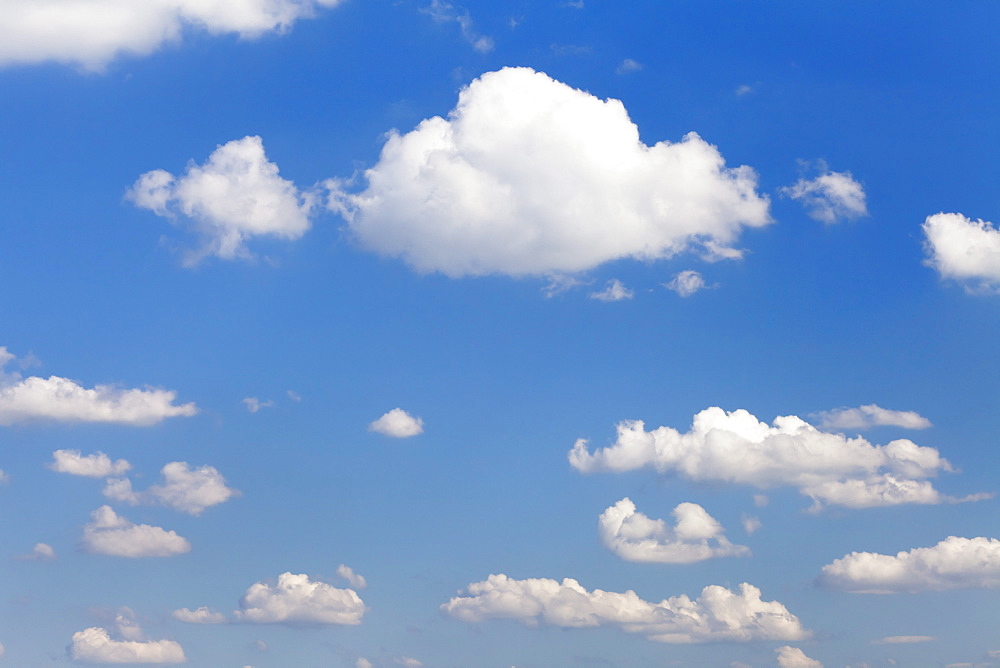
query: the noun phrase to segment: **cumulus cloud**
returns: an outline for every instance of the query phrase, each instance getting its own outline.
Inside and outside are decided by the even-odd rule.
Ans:
[[[829,224],[844,220],[851,220],[868,215],[865,193],[861,184],[855,180],[849,172],[837,172],[826,170],[823,164],[824,173],[811,180],[801,179],[792,186],[781,189],[781,193],[802,203],[811,218]]]
[[[5,0],[0,27],[0,66],[50,61],[78,64],[89,70],[99,70],[120,54],[147,55],[166,42],[177,42],[186,30],[202,30],[212,34],[236,33],[242,38],[252,39],[268,32],[286,32],[298,19],[312,17],[318,7],[333,7],[340,0],[240,0],[236,2],[192,2],[188,0],[158,0],[154,2],[121,2],[117,0]]]
[[[777,654],[777,661],[779,668],[823,668],[823,664],[816,660],[812,659],[805,655],[801,649],[788,646],[784,646],[774,650]]]
[[[701,561],[717,557],[751,555],[748,547],[731,544],[725,537],[723,527],[699,505],[692,503],[681,503],[672,512],[675,522],[671,528],[662,520],[653,520],[637,510],[635,504],[627,497],[602,512],[598,524],[600,537],[604,545],[618,556],[628,561],[683,564]]]
[[[819,581],[828,587],[855,593],[884,594],[904,592],[937,591],[957,589],[994,589],[1000,587],[1000,540],[983,537],[969,538],[950,536],[934,546],[898,552],[895,556],[868,552],[853,552],[823,567]]]
[[[155,424],[168,417],[193,415],[198,413],[194,403],[175,406],[176,392],[155,388],[135,389],[123,389],[108,385],[98,385],[91,389],[84,388],[75,381],[57,376],[22,378],[19,373],[4,371],[4,366],[16,358],[0,345],[0,425],[8,426],[13,424],[48,420],[71,422],[102,422],[146,426]]]
[[[933,426],[931,422],[926,418],[913,411],[901,411],[885,409],[873,404],[852,408],[842,408],[814,413],[809,416],[818,420],[820,429],[829,429],[863,430],[879,426],[894,426],[909,429],[919,430]]]
[[[254,237],[267,236],[290,240],[299,239],[311,226],[309,215],[315,200],[310,193],[301,191],[291,182],[279,176],[278,166],[267,159],[260,136],[248,136],[217,147],[204,165],[189,164],[185,173],[179,177],[160,169],[142,174],[125,196],[135,204],[190,228],[200,239],[200,245],[185,255],[184,264],[191,267],[210,255],[228,260],[253,258],[245,243]]]
[[[700,273],[694,270],[684,270],[675,275],[670,282],[663,284],[665,287],[675,292],[682,297],[688,297],[699,291],[708,287]]]
[[[134,492],[130,479],[114,478],[107,481],[103,494],[108,498],[133,505],[148,504],[162,505],[196,516],[201,514],[206,508],[223,503],[236,496],[241,495],[239,491],[228,487],[223,476],[212,466],[203,466],[192,469],[187,462],[172,462],[165,465],[161,470],[164,481],[162,485],[153,486],[142,492]]]
[[[194,610],[183,608],[172,611],[172,617],[182,622],[194,624],[221,624],[226,622],[227,620],[224,614],[213,611],[205,605]]]
[[[771,426],[762,422],[745,410],[727,412],[716,406],[695,414],[691,428],[686,434],[666,426],[647,432],[642,421],[623,421],[617,427],[617,441],[611,446],[590,453],[585,438],[577,441],[568,456],[571,466],[583,473],[603,471],[620,472],[650,467],[661,473],[674,473],[691,480],[742,484],[764,489],[791,485],[814,500],[817,509],[824,503],[857,508],[912,503],[932,504],[981,499],[983,494],[957,499],[939,493],[927,479],[952,468],[936,449],[917,445],[906,439],[894,440],[885,445],[874,445],[860,437],[848,438],[841,434],[823,432],[795,416],[777,417]]]
[[[476,30],[472,19],[468,11],[443,0],[431,0],[431,4],[420,10],[431,17],[436,23],[455,23],[459,26],[463,39],[467,42],[477,51],[481,53],[488,53],[494,49],[494,40],[490,37],[479,34]]]
[[[330,207],[344,215],[360,244],[374,252],[401,258],[418,272],[439,272],[452,277],[504,274],[512,276],[566,274],[584,271],[608,261],[625,258],[660,259],[693,249],[710,258],[740,257],[740,251],[732,247],[743,228],[769,224],[768,199],[755,193],[756,175],[750,167],[727,168],[720,152],[693,132],[677,143],[643,144],[621,101],[603,100],[527,68],[506,68],[480,76],[460,93],[458,103],[447,119],[436,117],[424,120],[409,134],[390,133],[377,165],[364,173],[368,188],[357,194],[346,193],[342,182],[330,181]]]
[[[404,438],[418,435],[423,432],[423,422],[421,418],[412,416],[400,408],[394,408],[369,424],[368,430],[395,438]]]
[[[684,594],[655,603],[646,602],[630,590],[624,593],[609,592],[598,589],[589,592],[575,580],[567,578],[560,582],[550,579],[516,580],[497,573],[484,581],[468,585],[466,596],[455,597],[440,607],[444,612],[464,622],[478,622],[494,618],[516,619],[531,626],[541,622],[562,627],[594,627],[604,625],[618,626],[627,632],[644,634],[651,640],[669,643],[691,643],[721,641],[780,640],[801,640],[811,635],[779,601],[762,601],[760,590],[746,583],[740,585],[738,594],[720,586],[706,586],[698,599],[692,600]]]
[[[137,525],[116,514],[110,506],[105,505],[91,513],[91,522],[84,525],[81,548],[88,553],[135,558],[140,557],[165,557],[187,553],[190,549],[190,543],[173,531],[168,531],[162,528],[144,524]]]
[[[73,634],[69,650],[72,660],[83,663],[160,663],[185,663],[187,659],[180,644],[171,640],[146,641],[134,640],[113,640],[107,630],[97,627],[92,627]]]
[[[340,625],[355,625],[360,624],[367,607],[353,589],[339,589],[325,583],[311,580],[308,575],[287,572],[280,575],[275,586],[260,581],[250,587],[240,602],[240,609],[233,613],[238,620],[254,623],[306,623]]]
[[[589,297],[600,301],[611,302],[632,299],[634,296],[634,292],[626,287],[619,279],[610,279],[604,290],[590,293]]]
[[[907,635],[905,636],[888,636],[874,642],[874,644],[905,644],[925,642],[936,640],[933,636],[911,635]]]
[[[347,581],[350,585],[356,589],[363,589],[367,587],[367,582],[365,577],[357,573],[355,573],[353,569],[341,563],[336,570],[337,575]]]
[[[123,459],[112,461],[109,456],[100,451],[90,455],[83,456],[79,450],[62,449],[53,452],[53,460],[48,466],[51,470],[68,474],[96,478],[120,475],[131,469],[131,464]]]
[[[25,561],[45,562],[54,561],[57,557],[55,550],[49,545],[45,543],[37,543],[30,553],[18,556],[18,559]]]
[[[626,74],[639,71],[643,68],[642,64],[630,58],[625,58],[616,68],[616,74]]]
[[[753,534],[762,527],[762,522],[758,517],[749,515],[742,515],[742,524],[745,532],[749,535]]]
[[[1000,289],[1000,231],[990,222],[979,220],[974,221],[958,213],[939,213],[928,217],[922,225],[924,236],[925,264],[936,270],[942,278],[965,283],[967,290],[971,292],[979,291],[994,292]]]

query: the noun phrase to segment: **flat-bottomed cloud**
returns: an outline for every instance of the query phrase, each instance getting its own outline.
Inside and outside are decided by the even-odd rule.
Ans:
[[[959,213],[940,213],[927,217],[922,227],[925,238],[924,246],[927,257],[925,263],[937,271],[942,278],[964,283],[968,291],[996,292],[1000,287],[1000,232],[992,223],[981,220],[974,221]]]
[[[158,527],[144,524],[135,524],[120,516],[109,506],[105,505],[91,513],[91,522],[84,525],[81,546],[84,551],[89,553],[132,558],[145,557],[165,557],[188,553],[191,548],[190,543],[175,532]]]
[[[74,633],[69,651],[72,659],[77,662],[102,664],[135,663],[145,664],[150,663],[166,664],[183,663],[187,661],[182,647],[178,642],[170,640],[147,641],[133,640],[113,640],[106,628],[92,627],[82,631]]]
[[[287,572],[280,575],[275,585],[259,582],[250,587],[240,602],[240,609],[234,612],[235,619],[246,622],[259,623],[359,625],[367,608],[354,589],[339,589],[323,582],[311,580],[308,575]]]
[[[378,433],[395,438],[405,438],[420,435],[423,431],[423,420],[419,417],[412,416],[401,408],[394,408],[369,424],[369,430]]]

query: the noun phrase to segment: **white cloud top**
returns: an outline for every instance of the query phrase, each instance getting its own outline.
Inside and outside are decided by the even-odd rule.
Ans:
[[[634,292],[628,288],[618,279],[612,279],[608,281],[604,290],[590,293],[589,297],[600,301],[608,302],[612,302],[632,299],[634,296]]]
[[[186,608],[179,609],[172,612],[172,617],[177,620],[185,623],[198,624],[224,624],[227,620],[224,614],[213,611],[205,605],[194,610]]]
[[[922,227],[925,238],[924,246],[927,257],[925,263],[937,271],[942,278],[965,282],[969,290],[996,291],[1000,286],[1000,232],[992,223],[981,220],[974,221],[959,213],[939,213],[928,217]]]
[[[131,464],[123,459],[112,461],[109,456],[101,452],[83,456],[79,450],[64,449],[53,452],[53,461],[47,466],[54,471],[73,475],[97,478],[120,475],[131,469]]]
[[[45,543],[36,543],[32,550],[32,552],[24,555],[20,555],[18,559],[26,561],[47,562],[54,561],[57,557],[55,550],[49,545]]]
[[[862,185],[854,179],[849,172],[839,172],[827,171],[811,180],[801,179],[792,186],[781,189],[782,194],[799,201],[806,207],[808,215],[816,220],[829,224],[844,220],[856,219],[867,215],[866,198]]]
[[[824,668],[822,663],[807,656],[801,649],[788,646],[784,646],[774,650],[777,654],[777,661],[779,668]]]
[[[749,548],[731,543],[725,538],[722,526],[697,503],[681,503],[672,512],[675,522],[672,528],[661,519],[654,520],[637,511],[634,503],[627,497],[603,511],[598,521],[599,535],[604,545],[621,558],[628,561],[682,564],[693,563],[717,557],[736,556],[750,556]]]
[[[103,493],[107,498],[128,503],[132,505],[149,504],[163,505],[196,516],[201,514],[206,508],[223,503],[240,494],[238,490],[227,487],[224,477],[212,466],[203,466],[192,469],[187,462],[172,462],[165,465],[161,471],[165,484],[153,486],[142,492],[134,492],[129,479],[108,479]]]
[[[90,70],[100,70],[119,54],[147,55],[165,43],[179,40],[186,27],[200,29],[213,34],[236,33],[243,38],[253,38],[272,31],[285,32],[299,19],[312,16],[317,7],[332,7],[340,0],[144,0],[140,2],[113,0],[5,0],[3,9],[4,15],[0,25],[0,66],[18,63],[37,63],[47,61],[78,64]]]
[[[531,626],[540,622],[562,627],[594,627],[604,625],[620,626],[624,631],[646,635],[651,640],[669,643],[691,643],[721,641],[780,640],[800,640],[810,635],[783,605],[775,601],[762,601],[760,590],[746,583],[740,585],[738,594],[719,586],[707,586],[696,601],[684,595],[664,600],[656,604],[641,599],[631,590],[624,593],[607,592],[602,590],[587,591],[575,580],[567,578],[560,582],[550,579],[515,580],[501,574],[491,575],[487,580],[469,585],[466,596],[455,597],[441,607],[443,611],[464,622],[478,622],[495,618],[515,619]]]
[[[185,663],[187,659],[180,644],[170,640],[147,641],[129,640],[113,640],[107,630],[97,627],[92,627],[73,634],[70,649],[72,660],[83,663],[113,664],[122,663]]]
[[[367,587],[367,582],[365,577],[357,573],[351,568],[341,563],[336,570],[337,575],[347,581],[354,589],[363,589]]]
[[[257,136],[248,136],[217,147],[204,165],[189,164],[186,173],[178,178],[163,169],[143,173],[126,195],[138,206],[177,222],[184,221],[201,240],[201,245],[185,254],[184,263],[190,267],[210,255],[225,259],[248,259],[253,257],[246,245],[247,241],[258,236],[269,236],[291,240],[299,239],[310,227],[309,214],[314,202],[310,194],[299,191],[293,183],[279,176],[278,166],[267,159],[261,138]]]
[[[951,536],[934,546],[898,552],[895,556],[868,552],[853,552],[823,567],[820,580],[826,586],[855,593],[885,594],[903,592],[936,591],[958,589],[1000,589],[1000,540],[983,537],[965,538]]]
[[[743,228],[769,224],[768,199],[755,193],[756,175],[750,167],[727,168],[719,151],[692,132],[677,143],[643,144],[621,101],[603,100],[527,68],[506,68],[480,76],[460,93],[458,104],[447,118],[428,118],[406,135],[391,132],[376,166],[366,171],[367,189],[357,194],[344,193],[341,182],[330,181],[330,207],[340,211],[363,246],[384,255],[400,257],[418,272],[439,272],[452,277],[503,274],[514,276],[580,272],[619,258],[661,259],[694,248],[713,258],[740,256],[732,246]]]
[[[894,426],[909,429],[920,430],[933,426],[931,422],[926,418],[913,411],[902,411],[885,409],[873,404],[852,408],[842,408],[815,413],[809,416],[819,420],[819,428],[826,429],[862,430],[880,426]]]
[[[932,504],[959,501],[938,493],[927,479],[952,468],[936,449],[917,445],[906,439],[895,440],[885,445],[873,445],[864,439],[823,432],[795,416],[777,417],[771,427],[744,410],[728,412],[714,406],[695,414],[691,430],[683,434],[668,426],[646,432],[642,421],[624,421],[617,426],[617,441],[610,447],[589,452],[585,438],[578,440],[568,455],[571,466],[583,473],[603,471],[620,472],[650,467],[661,473],[671,472],[692,480],[744,484],[764,489],[781,486],[793,486],[820,505],[824,503],[857,508],[912,503]]]
[[[703,277],[698,271],[692,270],[685,270],[676,274],[670,282],[663,284],[663,286],[675,292],[682,297],[688,297],[707,287]]]
[[[90,553],[133,558],[142,557],[166,557],[187,553],[191,547],[188,541],[174,532],[162,528],[144,524],[137,525],[116,514],[110,506],[105,505],[91,513],[91,522],[84,525],[81,546],[83,550]]]
[[[400,408],[394,408],[369,424],[368,430],[395,438],[404,438],[418,435],[423,432],[423,422],[421,418],[412,416]]]
[[[286,572],[279,576],[276,584],[272,586],[262,582],[256,583],[249,588],[240,602],[240,610],[233,613],[241,621],[256,623],[306,623],[348,625],[360,624],[367,607],[353,589],[339,589],[325,583],[310,580],[309,575]]]

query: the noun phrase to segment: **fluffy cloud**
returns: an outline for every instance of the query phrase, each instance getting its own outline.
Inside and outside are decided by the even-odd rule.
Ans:
[[[849,172],[840,172],[827,171],[812,180],[801,179],[792,186],[781,189],[782,194],[799,201],[806,207],[808,215],[814,219],[829,224],[845,219],[849,220],[867,216],[866,198],[862,185],[855,180]]]
[[[108,479],[103,493],[108,498],[134,505],[145,504],[154,504],[163,505],[195,516],[199,515],[208,507],[220,504],[240,494],[238,490],[227,487],[223,476],[212,466],[202,466],[194,469],[186,462],[172,462],[165,465],[161,471],[165,483],[151,487],[142,492],[134,492],[129,479]]]
[[[939,213],[928,217],[922,227],[925,238],[924,248],[927,256],[925,263],[937,271],[942,278],[965,282],[969,291],[995,291],[1000,289],[1000,232],[992,223],[981,220],[974,221],[959,213]]]
[[[1000,540],[982,537],[972,539],[950,536],[933,547],[919,548],[899,552],[894,556],[868,552],[853,552],[823,567],[819,581],[826,586],[855,593],[881,594],[935,590],[1000,588]]]
[[[927,479],[952,468],[936,449],[917,445],[906,439],[895,440],[885,445],[873,445],[864,439],[823,432],[795,416],[777,417],[771,427],[744,410],[728,412],[713,406],[695,415],[691,429],[685,434],[666,426],[647,432],[642,421],[624,421],[617,426],[618,438],[612,446],[589,453],[586,439],[578,439],[568,456],[571,466],[583,473],[602,471],[620,472],[649,467],[661,472],[673,472],[691,480],[735,483],[765,488],[789,485],[813,499],[817,508],[825,503],[857,508],[912,503],[931,504],[960,501],[939,493]],[[960,500],[974,500],[985,497],[979,495]]]
[[[889,636],[873,642],[876,644],[908,644],[913,643],[926,642],[935,640],[934,636]]]
[[[600,301],[611,302],[632,299],[635,293],[626,287],[619,279],[610,279],[604,290],[596,292],[590,293],[589,297]]]
[[[217,147],[204,165],[189,164],[185,174],[179,177],[163,170],[150,171],[140,176],[126,197],[140,207],[189,226],[201,240],[200,246],[186,253],[184,263],[190,267],[211,254],[223,259],[253,258],[245,243],[255,236],[269,236],[291,240],[299,239],[310,227],[309,213],[313,205],[313,196],[298,190],[292,182],[280,177],[278,166],[267,159],[261,138],[257,136],[248,136]]]
[[[621,558],[628,561],[685,564],[726,556],[750,556],[749,548],[731,543],[725,538],[722,526],[699,505],[692,503],[681,503],[671,512],[676,522],[671,528],[662,520],[654,520],[637,511],[634,503],[627,497],[603,511],[598,521],[599,535],[604,545]]]
[[[365,577],[357,573],[355,573],[353,569],[341,563],[336,570],[337,575],[347,581],[350,585],[356,589],[363,589],[367,587],[367,582]]]
[[[47,465],[51,470],[68,474],[95,478],[120,475],[131,469],[131,464],[123,459],[112,461],[109,456],[101,452],[84,456],[77,450],[58,450],[53,453],[53,462]]]
[[[550,579],[515,580],[500,574],[490,575],[487,580],[469,585],[466,596],[455,597],[441,607],[444,612],[464,622],[479,622],[493,618],[515,619],[531,626],[540,622],[562,627],[591,627],[614,624],[628,632],[644,634],[651,640],[669,643],[692,643],[718,641],[783,640],[799,640],[810,636],[796,617],[777,601],[762,601],[760,590],[746,583],[740,585],[738,594],[719,586],[707,586],[695,601],[683,594],[654,604],[641,599],[631,590],[624,593],[607,592],[602,590],[587,591],[575,580],[567,578],[560,582]]]
[[[343,213],[360,244],[383,255],[400,257],[418,272],[439,272],[452,277],[494,274],[518,276],[581,272],[611,260],[625,258],[662,259],[693,248],[712,258],[740,256],[732,246],[745,226],[757,227],[770,223],[768,198],[756,194],[756,175],[749,167],[727,168],[719,151],[692,132],[677,143],[644,144],[620,100],[602,100],[527,68],[508,68],[482,75],[460,93],[458,104],[448,118],[430,117],[404,136],[392,131],[376,166],[364,172],[368,187],[357,195],[344,192],[343,183],[331,181],[330,207]]]
[[[777,654],[777,661],[779,668],[824,668],[822,663],[806,656],[801,649],[788,646],[784,646],[775,650]]]
[[[73,660],[84,663],[185,663],[187,659],[180,644],[170,640],[149,641],[127,640],[113,640],[107,630],[97,627],[92,627],[73,634],[69,651]]]
[[[312,16],[318,7],[332,7],[340,0],[240,0],[229,2],[200,2],[188,0],[161,0],[138,2],[123,2],[116,0],[5,0],[0,27],[0,66],[18,63],[37,63],[47,61],[78,64],[90,70],[99,70],[119,54],[148,55],[166,42],[178,40],[186,28],[200,29],[212,34],[235,33],[244,38],[253,38],[272,31],[285,32],[299,19]]]
[[[694,270],[684,270],[675,275],[670,282],[663,284],[665,287],[675,292],[682,297],[688,297],[701,290],[706,288],[707,286],[701,274]]]
[[[827,429],[863,430],[878,426],[895,426],[903,428],[919,430],[931,427],[932,423],[926,418],[913,411],[901,411],[885,409],[873,404],[852,408],[842,408],[814,413],[809,416],[818,420],[820,428]]]
[[[198,413],[194,403],[174,406],[175,392],[155,388],[135,389],[122,389],[103,384],[88,390],[71,379],[54,376],[48,378],[34,377],[22,378],[17,372],[5,372],[3,367],[15,358],[4,347],[0,346],[0,425],[49,420],[72,422],[104,422],[146,426],[158,423],[168,417],[193,415]]]
[[[91,553],[134,558],[139,557],[164,557],[187,553],[190,549],[190,543],[173,531],[167,531],[162,528],[143,524],[137,525],[116,514],[110,506],[105,505],[91,513],[91,522],[84,525],[81,546],[84,551]]]
[[[212,611],[206,605],[193,610],[186,608],[179,609],[172,612],[172,617],[182,622],[194,624],[221,624],[226,622],[227,620],[224,614]]]
[[[45,562],[54,561],[57,557],[55,550],[49,545],[45,543],[37,543],[30,553],[18,556],[18,559],[25,561]]]
[[[412,416],[400,408],[394,408],[376,420],[369,424],[369,430],[388,436],[396,438],[402,438],[415,436],[423,433],[423,422],[421,418]]]
[[[240,609],[233,614],[241,621],[256,623],[304,623],[350,625],[360,624],[367,607],[353,589],[339,589],[325,583],[310,580],[309,575],[286,572],[280,575],[275,586],[260,582],[250,587],[240,602]]]

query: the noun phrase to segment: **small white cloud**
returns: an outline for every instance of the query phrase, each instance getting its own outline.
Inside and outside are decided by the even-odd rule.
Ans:
[[[291,240],[301,238],[311,226],[309,217],[314,201],[312,194],[302,192],[291,182],[279,176],[278,166],[267,159],[260,136],[248,136],[217,147],[204,165],[189,164],[186,173],[178,178],[163,170],[150,171],[140,177],[125,196],[136,205],[189,227],[201,240],[200,245],[186,254],[184,264],[191,267],[211,255],[228,260],[253,258],[245,243],[256,236],[268,236]]]
[[[643,68],[642,64],[630,58],[626,58],[616,67],[616,74],[621,75],[639,71]]]
[[[0,484],[7,484],[10,480],[10,475],[5,472],[1,469],[0,470]]]
[[[183,608],[176,610],[171,613],[173,618],[185,623],[198,624],[224,624],[227,620],[224,614],[213,611],[206,606],[202,606],[194,610]]]
[[[550,274],[547,278],[547,283],[542,287],[541,291],[546,300],[564,293],[576,287],[584,284],[584,282],[574,277],[563,274]]]
[[[873,404],[861,406],[857,408],[842,408],[814,413],[809,416],[818,419],[820,429],[828,429],[863,430],[879,426],[894,426],[909,429],[917,430],[929,428],[933,425],[928,419],[913,411],[901,411],[885,409]]]
[[[83,663],[113,664],[122,663],[185,663],[187,659],[180,644],[171,640],[146,641],[130,640],[113,640],[107,630],[97,627],[92,627],[74,634],[69,650],[72,660]]]
[[[3,367],[15,358],[4,347],[0,347],[0,419],[0,425],[46,421],[119,423],[140,426],[154,425],[169,417],[194,415],[198,412],[194,402],[178,406],[173,404],[176,392],[160,389],[121,389],[106,384],[87,389],[70,379],[54,376],[48,378],[30,377],[22,379],[19,373],[3,371]]]
[[[1000,292],[1000,231],[990,222],[979,220],[974,221],[959,213],[939,213],[928,217],[922,225],[924,236],[925,264],[937,271],[941,278],[954,280],[964,284],[969,292]]]
[[[161,485],[153,486],[142,492],[135,492],[132,488],[131,481],[127,479],[109,479],[102,493],[108,498],[134,505],[147,504],[163,505],[196,516],[201,514],[206,508],[223,503],[240,495],[239,491],[226,485],[225,479],[217,469],[207,465],[192,469],[187,462],[170,462],[160,469],[165,482]]]
[[[353,569],[341,563],[338,567],[336,572],[338,576],[344,579],[355,589],[363,589],[367,587],[367,582],[365,577],[354,572]]]
[[[632,299],[635,293],[626,287],[619,279],[611,279],[604,290],[597,292],[590,293],[589,297],[600,301],[611,302]]]
[[[702,275],[698,272],[694,270],[684,270],[675,275],[673,279],[668,283],[662,284],[667,288],[675,292],[682,297],[688,297],[707,287]]]
[[[400,656],[393,659],[394,663],[411,668],[421,668],[424,664],[420,661],[412,657]]]
[[[902,635],[900,636],[887,636],[873,642],[873,644],[905,644],[927,642],[935,640],[935,637],[922,635]]]
[[[47,467],[54,471],[73,475],[97,478],[120,475],[131,469],[131,464],[123,459],[112,461],[109,456],[100,451],[90,455],[83,456],[79,450],[64,450],[56,450],[53,454],[53,460]]]
[[[268,400],[262,401],[255,397],[246,397],[242,401],[250,413],[257,413],[260,409],[273,407],[275,404],[273,400]]]
[[[801,649],[788,646],[784,646],[774,650],[777,654],[777,661],[779,668],[823,668],[823,664],[816,660],[812,659],[805,655]]]
[[[476,31],[471,17],[468,11],[443,0],[431,0],[431,4],[419,11],[431,17],[436,23],[458,23],[463,39],[467,42],[477,51],[481,53],[488,53],[494,49],[494,41],[492,37],[481,35]]]
[[[742,524],[745,532],[750,536],[762,527],[762,522],[758,517],[744,514],[742,517]]]
[[[898,552],[895,556],[868,552],[853,552],[823,567],[820,580],[825,586],[854,593],[880,594],[961,589],[1000,589],[1000,540],[983,537],[969,538],[950,536],[934,546]]]
[[[440,607],[444,612],[464,622],[481,622],[491,618],[514,619],[532,626],[542,621],[553,626],[576,628],[607,625],[618,626],[627,632],[643,634],[653,641],[669,643],[692,643],[726,641],[778,640],[800,640],[810,636],[796,617],[777,601],[762,601],[760,590],[746,583],[740,585],[737,593],[720,586],[707,586],[695,601],[683,594],[654,604],[641,599],[632,590],[622,593],[585,589],[575,580],[567,578],[560,582],[548,578],[517,580],[499,574],[468,586],[466,596],[455,597]]]
[[[373,664],[368,660],[364,658],[358,658],[355,664],[355,668],[373,668]]]
[[[309,575],[286,572],[279,576],[275,586],[260,582],[250,587],[240,602],[240,609],[233,613],[238,620],[254,623],[306,623],[348,625],[360,624],[367,607],[353,589],[339,589],[325,583],[310,580]]]
[[[116,514],[110,506],[105,505],[91,513],[91,522],[84,525],[81,547],[87,553],[134,558],[143,557],[166,557],[187,553],[190,549],[190,543],[173,531],[167,531],[162,528],[143,524],[137,525]]]
[[[383,255],[399,257],[419,273],[438,272],[453,277],[492,275],[527,276],[572,275],[616,259],[656,260],[692,250],[712,258],[739,257],[742,253],[733,247],[743,229],[770,224],[769,199],[756,193],[756,174],[748,167],[728,168],[719,150],[692,132],[676,143],[643,144],[621,101],[603,100],[528,68],[507,68],[482,75],[461,91],[457,105],[447,118],[427,118],[408,134],[390,133],[377,164],[365,172],[366,190],[356,194],[346,193],[343,182],[329,181],[329,207],[343,215],[361,246]]]
[[[263,653],[269,651],[269,646],[265,641],[257,639],[254,643],[254,648],[258,651]]]
[[[421,418],[412,416],[400,408],[394,408],[376,420],[369,424],[368,430],[395,438],[404,438],[418,435],[423,432],[423,422]]]
[[[24,561],[47,562],[54,561],[57,557],[55,550],[49,545],[45,543],[36,543],[31,553],[20,555],[17,558]]]
[[[754,89],[750,86],[745,84],[738,86],[735,90],[735,95],[742,97],[749,94],[753,92]]]
[[[754,505],[759,508],[766,507],[769,503],[769,499],[767,495],[761,494],[754,494],[753,497]]]
[[[290,400],[295,402],[299,402],[303,399],[299,394],[292,390],[287,390],[286,393]]]
[[[681,564],[693,563],[713,558],[732,556],[750,556],[749,548],[731,543],[725,538],[722,526],[699,505],[692,503],[681,503],[671,512],[676,522],[671,528],[662,520],[654,520],[637,511],[634,503],[627,497],[603,511],[598,523],[600,537],[604,545],[618,556],[628,561]]]
[[[853,220],[867,215],[866,198],[862,185],[854,179],[849,172],[835,172],[827,170],[825,164],[821,164],[821,168],[824,172],[812,180],[800,179],[795,185],[779,189],[782,194],[799,201],[806,207],[807,213],[811,218],[829,224],[844,220]]]

